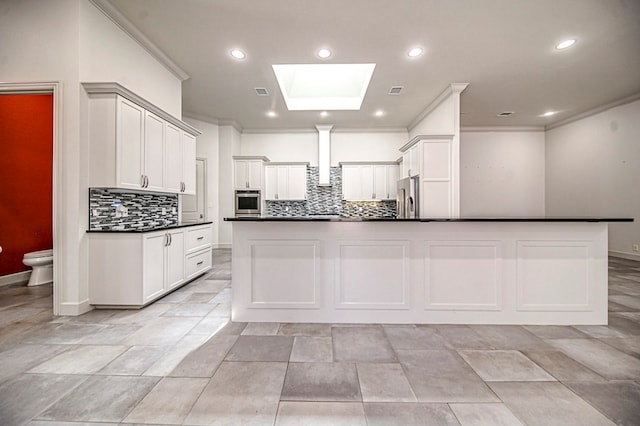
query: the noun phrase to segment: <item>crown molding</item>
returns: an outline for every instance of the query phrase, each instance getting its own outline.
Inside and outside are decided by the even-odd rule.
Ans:
[[[467,132],[545,132],[545,126],[466,126],[460,128],[460,133]]]
[[[93,5],[148,52],[175,76],[182,81],[189,79],[189,75],[181,68],[147,37],[108,0],[89,0]]]
[[[545,127],[545,131],[551,130],[571,123],[597,114],[613,108],[619,106],[627,104],[635,101],[640,100],[640,91],[631,95],[625,97],[600,106],[584,112],[580,113],[559,121],[549,124]]]
[[[466,89],[469,83],[451,83],[447,88],[436,97],[426,108],[411,121],[407,127],[407,130],[410,131],[415,127],[430,113],[436,108],[446,99],[450,96],[454,94],[459,94]]]
[[[86,82],[81,83],[85,90],[89,94],[106,94],[119,95],[133,102],[158,116],[166,121],[187,132],[194,136],[198,136],[202,133],[190,125],[159,108],[155,105],[121,85],[114,82]]]

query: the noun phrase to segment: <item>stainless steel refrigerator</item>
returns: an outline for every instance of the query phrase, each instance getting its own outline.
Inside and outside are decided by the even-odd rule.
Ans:
[[[399,180],[397,186],[397,202],[396,206],[397,210],[397,218],[419,218],[419,177],[417,176],[404,178]]]

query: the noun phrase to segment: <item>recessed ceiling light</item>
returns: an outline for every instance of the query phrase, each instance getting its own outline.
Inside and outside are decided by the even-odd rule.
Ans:
[[[277,113],[274,111],[268,111],[266,114],[267,116],[272,118],[277,117]]]
[[[320,116],[322,117],[326,117],[328,116],[328,112],[326,111],[322,111],[321,113],[320,111]]]
[[[576,40],[574,39],[567,39],[569,40],[565,40],[556,45],[556,49],[560,50],[568,48],[572,46],[576,43]]]
[[[242,50],[238,49],[232,49],[230,52],[231,56],[237,59],[241,60],[246,58],[246,55]]]
[[[421,55],[423,53],[423,49],[420,47],[414,47],[408,51],[408,56],[414,58],[412,57],[417,57]]]
[[[325,48],[322,48],[317,51],[317,56],[322,59],[326,59],[330,57],[331,56],[331,52],[330,50]]]
[[[544,113],[543,112],[542,117],[547,117],[555,115],[558,112],[554,111],[548,111]]]
[[[380,117],[385,115],[385,112],[382,110],[377,110],[374,114],[376,117]]]

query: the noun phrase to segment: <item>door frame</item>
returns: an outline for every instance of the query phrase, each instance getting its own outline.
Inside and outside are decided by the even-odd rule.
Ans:
[[[64,208],[62,200],[61,180],[62,160],[61,155],[62,127],[62,85],[59,81],[46,82],[6,83],[0,83],[0,94],[53,94],[53,179],[52,212],[53,221],[52,228],[54,257],[53,298],[53,315],[59,315],[62,297],[62,285],[65,275],[65,270],[61,265],[65,265],[64,234],[64,224],[62,220]]]

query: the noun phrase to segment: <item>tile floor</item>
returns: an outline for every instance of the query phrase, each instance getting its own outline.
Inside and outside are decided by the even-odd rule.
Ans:
[[[0,288],[0,425],[172,424],[333,425],[640,425],[640,262],[610,258],[609,271],[609,326],[487,326],[447,325],[411,326],[245,323],[230,323],[230,250],[216,250],[213,271],[141,311],[96,310],[78,317],[54,317],[51,313],[51,286]]]

